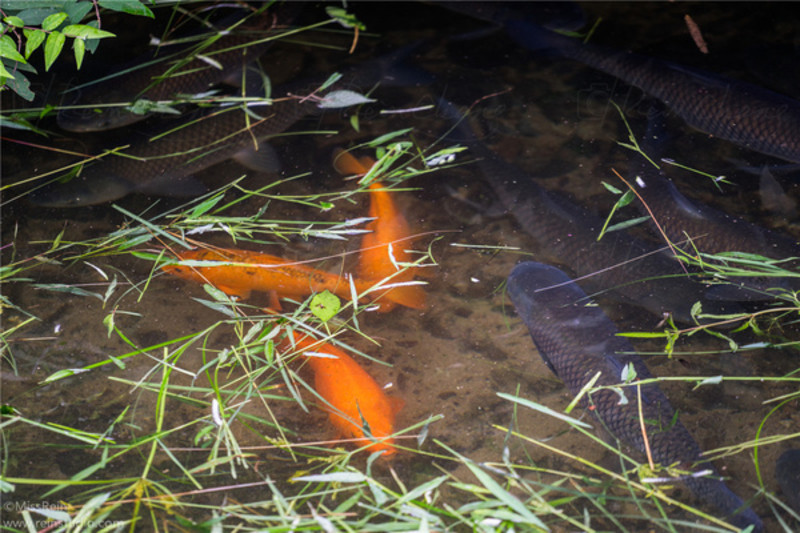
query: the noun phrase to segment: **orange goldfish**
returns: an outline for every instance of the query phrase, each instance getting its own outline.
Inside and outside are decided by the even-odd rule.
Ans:
[[[351,357],[341,349],[307,336],[302,336],[292,332],[295,344],[303,351],[312,351],[331,356],[326,357],[307,354],[306,358],[314,373],[314,389],[329,403],[324,408],[328,411],[330,419],[341,437],[356,438],[358,446],[366,446],[370,452],[383,451],[385,455],[396,453],[391,437],[396,414],[402,406],[402,402],[386,395],[384,391],[366,371]],[[288,348],[290,340],[286,339],[280,344],[284,348]],[[364,431],[368,427],[369,435]]]
[[[415,268],[408,268],[398,274],[398,264],[412,262],[412,258],[406,248],[410,243],[411,230],[406,220],[398,210],[389,192],[378,181],[369,186],[370,198],[369,216],[375,219],[365,227],[372,231],[363,237],[359,258],[358,271],[359,278],[366,280],[377,281],[393,276],[389,283],[409,282],[415,278]],[[394,287],[385,292],[389,300],[383,305],[394,307],[395,303],[418,309],[424,309],[426,296],[421,286]],[[366,174],[376,162],[368,157],[357,159],[347,152],[340,151],[335,156],[335,167],[341,174]],[[402,297],[402,302],[395,301]]]
[[[351,299],[350,285],[348,280],[337,275],[302,265],[271,255],[243,250],[231,249],[208,250],[207,249],[177,253],[178,260],[221,261],[236,263],[228,265],[192,267],[181,265],[167,265],[161,268],[170,274],[186,279],[202,283],[209,283],[226,293],[245,299],[249,297],[252,291],[262,291],[271,293],[272,297],[271,307],[279,309],[278,298],[285,297],[302,298],[316,292],[327,290],[345,299]],[[403,293],[381,295],[385,301],[380,304],[379,311],[384,311],[384,304],[392,307],[396,304],[414,307],[415,301],[407,302],[403,301]],[[360,280],[353,280],[358,293],[364,293],[374,283]]]

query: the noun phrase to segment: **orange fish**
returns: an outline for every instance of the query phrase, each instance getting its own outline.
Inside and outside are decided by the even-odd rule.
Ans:
[[[351,299],[350,285],[348,280],[337,275],[302,265],[271,255],[243,250],[232,249],[202,250],[177,253],[178,260],[217,261],[239,263],[228,265],[191,267],[182,265],[167,265],[161,268],[170,274],[186,279],[202,283],[210,283],[227,294],[245,299],[249,297],[252,291],[262,291],[271,293],[272,297],[271,307],[280,309],[278,298],[286,297],[303,298],[315,292],[329,291],[344,299]],[[417,302],[403,302],[403,293],[391,293],[380,296],[387,301],[379,303],[381,312],[385,304],[393,307],[397,304],[413,307]],[[363,293],[375,283],[355,279],[354,283],[358,293]]]
[[[412,255],[405,250],[410,243],[411,230],[406,220],[398,210],[389,191],[378,181],[369,185],[370,197],[369,217],[375,218],[365,228],[372,231],[364,235],[359,256],[358,275],[360,279],[378,281],[394,275],[388,283],[396,283],[413,281],[416,268],[408,268],[398,274],[398,264],[413,262]],[[390,301],[383,305],[394,307],[396,300],[402,299],[401,305],[424,310],[426,296],[421,287],[412,285],[394,288],[384,292]],[[335,167],[341,174],[366,174],[376,162],[368,157],[357,159],[347,152],[340,151],[335,154]]]
[[[383,451],[385,455],[396,453],[391,437],[396,414],[402,406],[402,402],[394,398],[389,398],[384,391],[366,371],[351,357],[341,349],[308,336],[302,336],[292,332],[295,344],[303,351],[311,351],[331,356],[327,357],[312,355],[305,356],[314,373],[314,389],[331,405],[324,405],[340,437],[356,438],[358,446],[366,446],[370,452]],[[285,350],[290,346],[287,338],[280,344]],[[369,435],[364,431],[368,427]]]

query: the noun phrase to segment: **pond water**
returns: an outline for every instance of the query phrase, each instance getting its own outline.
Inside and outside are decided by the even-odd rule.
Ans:
[[[211,506],[269,498],[249,493],[246,483],[270,478],[285,495],[298,490],[286,480],[299,472],[321,472],[327,444],[302,446],[333,439],[334,431],[308,391],[302,392],[308,411],[295,402],[281,376],[246,365],[208,366],[225,351],[228,358],[245,357],[234,349],[244,331],[264,319],[268,297],[260,292],[244,303],[240,325],[219,322],[230,318],[198,301],[211,299],[201,286],[153,271],[153,262],[127,253],[73,259],[90,249],[80,243],[140,225],[130,214],[150,220],[188,200],[133,194],[108,204],[71,209],[42,208],[16,197],[24,188],[3,190],[3,264],[28,258],[36,265],[3,283],[3,295],[17,307],[2,311],[5,332],[32,316],[37,318],[9,335],[3,363],[2,400],[27,419],[4,426],[4,475],[16,483],[16,492],[3,494],[5,515],[15,520],[23,506],[86,499],[88,487],[77,485],[51,495],[25,479],[66,480],[108,456],[106,465],[86,477],[97,481],[139,477],[148,461],[148,446],[113,455],[160,428],[166,448],[155,451],[151,477],[178,493],[198,489],[176,465],[190,469],[208,459],[207,443],[220,431],[211,418],[211,400],[216,397],[235,418],[225,443],[242,447],[219,453],[221,457],[247,455],[246,463],[220,464],[215,478],[207,469],[194,473],[202,486],[223,488],[191,496],[193,510],[182,512],[196,521],[211,517]],[[411,43],[419,43],[407,61],[413,82],[379,88],[372,95],[379,102],[359,110],[359,130],[352,128],[351,110],[302,119],[293,131],[336,130],[337,134],[284,136],[272,142],[283,167],[279,174],[253,172],[230,160],[202,171],[196,176],[212,189],[247,174],[243,186],[252,190],[279,180],[261,220],[335,222],[367,216],[367,194],[337,199],[330,210],[295,202],[291,198],[345,192],[356,186],[333,171],[332,152],[406,127],[414,130],[404,137],[424,149],[439,141],[452,126],[435,104],[443,96],[465,109],[470,104],[484,144],[542,184],[605,217],[616,199],[600,182],[624,188],[612,170],[626,176],[632,153],[618,146],[628,135],[610,99],[623,105],[633,129],[643,132],[648,102],[640,91],[574,61],[521,49],[500,30],[479,35],[488,24],[439,5],[408,3],[355,3],[349,9],[367,25],[351,55],[352,31],[310,31],[275,45],[261,61],[268,75],[281,82],[356,65]],[[502,287],[512,267],[522,259],[547,261],[550,255],[504,210],[476,164],[464,164],[411,178],[395,197],[400,210],[418,234],[413,248],[430,253],[436,264],[423,270],[428,307],[423,311],[398,307],[388,314],[366,312],[358,316],[358,327],[378,344],[350,331],[338,339],[376,359],[358,361],[390,394],[403,400],[396,428],[406,428],[434,417],[420,452],[401,452],[375,463],[373,475],[388,485],[418,486],[443,473],[473,483],[468,466],[456,460],[440,443],[478,463],[486,462],[534,465],[530,477],[549,480],[547,470],[597,476],[587,467],[519,438],[508,438],[501,426],[618,471],[618,458],[553,417],[516,405],[497,394],[517,395],[561,412],[572,400],[568,391],[544,364]],[[582,6],[589,24],[602,17],[593,41],[761,84],[793,96],[798,71],[779,67],[794,51],[800,34],[791,6],[732,4],[589,4]],[[726,340],[702,335],[680,339],[675,356],[647,355],[646,362],[656,376],[719,376],[744,378],[700,387],[674,380],[661,385],[703,451],[738,445],[755,439],[763,421],[762,436],[791,435],[800,429],[797,399],[771,414],[778,397],[798,391],[796,383],[761,379],[787,375],[800,367],[794,348],[730,352]],[[670,174],[684,193],[694,199],[798,237],[795,214],[769,209],[759,192],[759,178],[744,169],[778,162],[693,130],[674,117],[664,156],[731,180],[721,195],[711,181],[687,172]],[[123,144],[127,133],[66,134],[47,116],[36,124],[56,133],[47,139],[9,130],[4,131],[3,176],[20,176],[69,161],[67,157],[13,142],[17,140],[89,153],[110,140]],[[311,266],[333,272],[354,270],[360,239],[334,240],[264,234],[235,243],[223,231],[192,236],[196,240],[227,248],[239,247],[297,259],[329,258]],[[747,501],[759,491],[751,448],[715,462],[733,491]],[[660,331],[660,317],[603,297],[598,301],[621,331]],[[758,448],[758,466],[765,491],[779,494],[774,473],[775,460],[791,443],[781,442]],[[165,407],[158,403],[165,354],[182,343],[164,344],[214,327],[173,359]],[[109,16],[108,27],[121,33],[121,43],[136,42],[152,30],[144,24],[125,32],[126,18]],[[53,423],[114,440],[118,447],[95,446],[54,428]],[[264,198],[251,197],[231,207],[224,216],[249,217],[265,206]],[[751,503],[769,531],[781,531],[763,494]],[[711,53],[701,54],[685,28],[688,13],[703,31]],[[474,496],[443,484],[440,499],[456,508]],[[321,6],[309,3],[295,23],[308,24],[327,18]],[[108,363],[48,384],[41,381],[64,369],[81,369],[100,362]],[[796,198],[796,182],[778,172],[783,200]],[[618,526],[589,506],[593,527],[608,531]],[[161,235],[134,249],[156,253],[170,243]],[[640,352],[662,353],[663,340],[635,341]],[[67,86],[70,70],[64,69],[54,81],[44,79],[36,88]],[[742,345],[763,340],[747,332],[729,333]],[[256,373],[262,397],[252,396],[247,373]],[[790,323],[774,338],[793,340],[798,332]],[[545,520],[554,531],[574,529],[552,516]],[[108,62],[124,61],[118,49],[105,51]],[[87,294],[54,290],[53,283],[84,290]],[[676,500],[692,501],[687,489],[673,490]],[[58,234],[62,248],[43,258]],[[284,438],[297,447],[294,453],[276,446]],[[636,512],[621,503],[608,506],[622,514]],[[416,450],[416,438],[400,438],[398,443]],[[171,520],[169,513],[157,510],[158,522]],[[366,453],[351,460],[363,470]],[[643,523],[632,519],[626,525],[636,531]],[[472,160],[465,152],[455,162]],[[437,147],[455,144],[446,138]]]

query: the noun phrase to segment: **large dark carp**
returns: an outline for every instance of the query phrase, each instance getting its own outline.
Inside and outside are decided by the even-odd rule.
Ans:
[[[781,454],[777,462],[775,471],[777,480],[782,492],[786,503],[792,507],[798,513],[800,513],[800,449],[789,449]]]
[[[567,275],[554,267],[534,262],[525,262],[516,266],[508,278],[507,291],[519,315],[526,325],[541,356],[550,369],[563,381],[572,394],[576,394],[599,372],[596,386],[621,387],[623,370],[630,364],[635,370],[637,379],[651,379],[652,375],[641,359],[633,353],[633,348],[627,340],[618,336],[616,328],[598,306],[587,306],[586,295]],[[753,525],[755,531],[762,531],[762,523],[752,510],[721,481],[719,474],[704,460],[702,452],[690,434],[675,416],[675,412],[665,395],[655,383],[640,386],[642,416],[647,422],[647,436],[653,460],[665,466],[678,463],[681,467],[712,471],[710,475],[701,477],[686,476],[683,481],[700,499],[713,505],[738,527]],[[613,436],[642,452],[645,452],[636,387],[624,387],[627,403],[621,404],[619,395],[613,390],[603,389],[590,394],[588,400],[594,408],[593,413]]]
[[[478,141],[463,120],[457,128],[458,142],[464,142],[475,156],[486,180],[491,186],[508,212],[515,217],[521,228],[533,238],[554,262],[564,265],[581,277],[580,284],[589,292],[610,291],[608,296],[642,307],[660,316],[670,312],[676,320],[691,324],[691,308],[702,296],[704,286],[690,279],[673,258],[652,246],[621,231],[608,233],[598,242],[597,237],[604,221],[560,195],[546,190],[537,184],[535,178],[503,160]],[[451,119],[460,120],[461,116],[451,103],[440,101],[441,110]],[[704,309],[709,310],[712,303],[704,304]]]
[[[277,37],[268,35],[267,30],[276,23],[284,24],[293,17],[297,8],[284,6],[281,10],[262,11],[246,18],[240,14],[226,19],[213,34],[207,37],[200,36],[193,44],[164,47],[157,57],[150,56],[139,59],[109,79],[77,91],[77,96],[70,105],[59,112],[57,119],[60,128],[75,132],[87,132],[114,129],[138,122],[150,115],[144,112],[135,113],[128,109],[136,100],[145,99],[155,102],[168,102],[177,98],[203,93],[224,80],[236,82],[244,68],[262,55]]]
[[[795,239],[788,236],[751,223],[741,218],[692,201],[680,193],[672,182],[664,173],[642,158],[638,158],[639,162],[633,174],[637,187],[637,191],[649,209],[648,211],[638,202],[643,212],[652,214],[669,239],[674,242],[684,241],[687,237],[692,238],[692,245],[702,252],[715,253],[737,251],[760,255],[776,259],[783,259],[800,256],[800,247]]]
[[[53,183],[31,193],[28,197],[34,204],[51,207],[76,207],[112,201],[133,192],[179,196],[197,195],[204,191],[203,185],[191,178],[193,174],[227,159],[236,158],[254,168],[259,166],[257,155],[266,153],[269,149],[263,141],[284,131],[304,116],[317,111],[319,102],[316,98],[303,99],[288,97],[273,101],[272,105],[252,108],[252,116],[238,106],[200,111],[179,124],[175,124],[156,135],[136,141],[121,154],[108,154],[98,161],[87,163],[79,175],[66,183]]]
[[[800,162],[800,101],[773,92],[751,84],[701,72],[674,64],[635,54],[609,50],[586,44],[522,21],[508,19],[505,23],[508,34],[522,46],[531,49],[550,49],[559,54],[616,77],[631,85],[635,86],[663,102],[687,123],[694,128],[761,153],[795,162]]]
[[[162,195],[185,196],[198,195],[206,189],[190,176],[217,163],[233,158],[251,168],[262,170],[275,167],[273,162],[264,160],[263,153],[272,153],[264,141],[283,132],[303,117],[328,109],[349,107],[371,101],[346,88],[368,88],[385,80],[389,83],[408,83],[399,64],[417,45],[413,44],[386,55],[345,70],[340,79],[327,86],[328,79],[320,78],[313,81],[299,81],[275,91],[278,95],[267,102],[262,95],[245,110],[240,106],[202,110],[180,123],[165,128],[153,135],[135,142],[121,154],[109,154],[93,164],[87,164],[79,176],[64,184],[54,183],[33,192],[28,197],[34,204],[52,207],[75,207],[111,201],[133,192]]]

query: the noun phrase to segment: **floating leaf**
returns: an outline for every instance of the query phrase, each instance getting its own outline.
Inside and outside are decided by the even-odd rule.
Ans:
[[[334,19],[346,28],[357,28],[362,31],[366,31],[366,26],[357,19],[354,15],[350,14],[344,9],[332,6],[327,6],[326,11],[327,15]]]
[[[326,322],[335,316],[341,308],[341,303],[338,297],[333,294],[330,291],[326,290],[315,295],[312,299],[309,306],[312,314],[324,322]]]
[[[322,109],[336,109],[348,107],[376,101],[352,90],[337,90],[329,93],[325,96],[321,103],[317,106]]]
[[[358,472],[339,472],[335,473],[301,476],[291,478],[291,482],[326,482],[349,483],[359,483],[367,480],[366,476]]]
[[[641,223],[650,219],[650,216],[642,216],[611,225],[606,229],[606,233],[616,231],[623,230]]]

